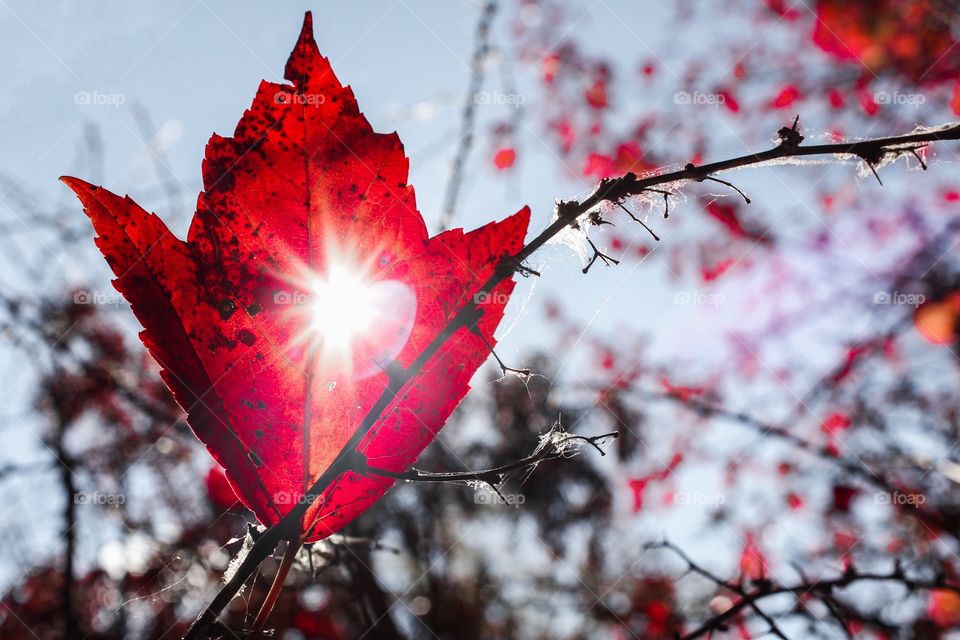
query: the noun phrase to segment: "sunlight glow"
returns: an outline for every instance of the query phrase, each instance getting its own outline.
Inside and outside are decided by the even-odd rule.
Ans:
[[[322,339],[325,347],[336,350],[342,350],[349,347],[354,338],[369,331],[377,317],[381,305],[374,288],[361,277],[338,265],[333,265],[324,279],[316,278],[310,283],[312,298],[309,308],[309,330],[318,334],[318,338]]]
[[[323,271],[313,271],[302,267],[289,282],[295,292],[281,297],[285,306],[280,309],[298,328],[290,347],[295,350],[305,349],[312,363],[326,380],[359,380],[383,371],[400,353],[410,337],[416,320],[417,298],[413,288],[398,280],[380,280],[373,276],[370,269],[361,262],[341,258],[331,260]]]

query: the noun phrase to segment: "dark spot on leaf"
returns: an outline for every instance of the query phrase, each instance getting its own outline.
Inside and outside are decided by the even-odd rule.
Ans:
[[[226,320],[230,318],[235,311],[236,307],[233,301],[229,299],[224,299],[220,301],[218,307],[218,311],[220,316],[222,320]]]

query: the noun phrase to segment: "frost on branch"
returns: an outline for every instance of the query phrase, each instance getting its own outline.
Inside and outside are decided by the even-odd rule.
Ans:
[[[228,583],[234,576],[252,548],[254,543],[254,530],[259,534],[266,530],[264,526],[258,526],[248,529],[247,533],[242,539],[242,546],[236,554],[230,561],[224,574],[222,580],[224,583]],[[239,541],[240,539],[235,538],[227,543]],[[244,588],[242,587],[238,594],[242,594]]]

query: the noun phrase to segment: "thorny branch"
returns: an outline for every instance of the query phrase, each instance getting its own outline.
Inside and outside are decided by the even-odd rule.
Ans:
[[[687,572],[699,575],[711,581],[718,587],[732,592],[738,597],[728,608],[708,619],[695,629],[685,634],[676,636],[680,640],[691,640],[726,629],[728,623],[749,607],[770,626],[769,632],[781,638],[787,638],[771,617],[760,609],[758,603],[773,596],[788,594],[807,599],[817,598],[829,608],[843,607],[843,603],[837,600],[835,591],[857,583],[874,582],[896,582],[911,591],[945,590],[960,593],[960,584],[950,581],[941,574],[929,579],[908,576],[898,561],[890,572],[863,572],[850,565],[840,576],[827,579],[811,580],[803,576],[800,582],[790,585],[781,584],[769,579],[753,580],[750,585],[744,585],[742,580],[735,582],[723,579],[695,562],[681,549],[668,541],[647,544],[645,549],[667,549],[678,555],[687,566]]]
[[[617,431],[589,437],[562,433],[555,429],[541,438],[541,443],[530,455],[520,460],[489,469],[477,471],[443,472],[428,472],[412,469],[402,472],[395,472],[371,466],[363,459],[353,469],[359,472],[412,482],[461,482],[476,481],[485,483],[497,492],[500,485],[511,472],[533,468],[542,462],[571,456],[583,443],[591,446],[599,452],[602,457],[606,455],[601,445],[618,437]]]
[[[639,195],[661,186],[703,181],[718,173],[784,159],[814,156],[828,156],[840,158],[859,158],[872,167],[886,159],[895,158],[937,141],[960,140],[960,122],[904,135],[849,142],[804,146],[783,141],[768,150],[697,166],[690,164],[681,170],[640,177],[632,172],[618,178],[602,180],[589,196],[579,201],[558,201],[553,222],[515,254],[503,254],[494,272],[475,295],[450,319],[446,326],[408,367],[391,367],[389,383],[331,465],[320,475],[300,502],[276,525],[266,530],[253,546],[237,570],[206,609],[200,614],[183,638],[196,640],[204,637],[221,613],[280,540],[298,540],[302,530],[312,528],[313,522],[303,523],[308,507],[343,474],[352,470],[361,443],[386,410],[450,339],[462,329],[469,330],[480,318],[482,310],[476,301],[490,295],[496,287],[516,273],[525,273],[523,262],[571,225],[577,225],[581,217],[603,204],[620,204],[629,197]]]

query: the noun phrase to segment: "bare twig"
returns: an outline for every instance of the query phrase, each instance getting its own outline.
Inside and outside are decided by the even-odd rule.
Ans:
[[[65,446],[66,432],[68,424],[67,419],[60,418],[57,425],[53,450],[60,465],[60,483],[64,495],[63,530],[64,550],[63,575],[61,589],[61,613],[64,623],[64,637],[81,637],[80,626],[74,601],[75,589],[75,573],[77,538],[76,533],[77,517],[76,513],[77,499],[77,489],[72,470],[73,461]]]
[[[593,447],[602,455],[606,455],[600,445],[619,436],[617,432],[610,432],[595,436],[583,436],[568,434],[555,440],[546,439],[533,453],[519,460],[486,470],[453,472],[428,472],[412,469],[402,472],[394,472],[370,466],[365,459],[360,459],[354,469],[359,472],[412,482],[461,482],[476,481],[483,482],[496,489],[510,472],[531,468],[542,462],[570,456],[571,446],[586,444]]]
[[[513,373],[522,379],[528,379],[532,374],[531,370],[526,368],[521,369],[508,366],[503,361],[496,352],[493,346],[481,332],[475,330],[474,334],[480,337],[486,345],[495,359],[501,369],[502,375],[505,376],[509,373]]]
[[[263,630],[266,621],[273,609],[282,590],[285,580],[301,546],[300,541],[293,541],[288,543],[275,577],[253,624],[251,630],[257,632]]]
[[[901,490],[893,480],[878,470],[879,465],[868,465],[860,458],[852,459],[837,454],[826,445],[811,441],[795,434],[781,424],[767,423],[745,413],[732,411],[723,407],[697,398],[683,397],[669,393],[643,391],[636,394],[646,400],[656,401],[661,400],[669,401],[702,417],[717,417],[732,421],[753,430],[761,437],[771,437],[787,443],[837,468],[876,490],[891,494]],[[925,523],[934,530],[956,537],[956,523],[947,513],[924,505],[915,508],[905,509],[901,512]]]
[[[679,640],[694,640],[725,628],[728,622],[748,608],[754,611],[766,622],[771,625],[771,632],[784,639],[783,633],[778,629],[770,616],[760,611],[757,605],[761,601],[774,596],[793,593],[798,599],[815,597],[825,603],[833,603],[835,599],[834,590],[865,582],[896,582],[913,591],[945,590],[960,593],[960,584],[950,583],[943,575],[931,579],[913,578],[905,574],[899,563],[889,573],[863,572],[851,567],[838,577],[811,581],[805,578],[793,585],[781,585],[768,580],[757,581],[755,588],[747,589],[737,583],[724,580],[696,563],[678,547],[668,541],[646,545],[649,549],[661,548],[668,549],[677,555],[687,564],[688,570],[706,578],[722,588],[729,590],[739,597],[729,608],[709,618],[695,629],[683,635],[678,635]]]
[[[459,142],[450,175],[440,221],[441,230],[446,229],[454,217],[459,194],[463,181],[465,164],[473,144],[478,96],[483,84],[484,66],[489,50],[489,32],[496,9],[496,2],[492,0],[485,0],[477,25],[475,48],[472,55],[470,81],[462,112]]]
[[[585,235],[587,241],[594,253],[589,262],[582,270],[585,275],[597,260],[600,259],[605,265],[609,266],[612,264],[619,264],[619,261],[605,254],[599,250],[589,237]]]
[[[736,191],[743,199],[746,204],[750,204],[751,200],[745,193],[731,182],[711,176],[707,175],[698,178],[694,178],[694,180],[700,182],[708,180],[722,184]],[[697,168],[691,163],[686,165],[686,169],[691,171]]]
[[[653,237],[655,241],[659,242],[660,238],[652,229],[639,218],[637,217],[621,203],[617,203],[620,208],[628,214],[633,220],[639,224]],[[665,201],[668,202],[666,194],[668,192],[663,192]],[[668,214],[665,210],[665,218]]]

